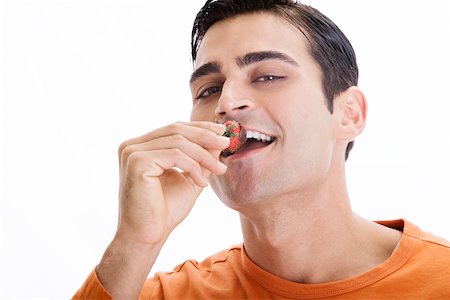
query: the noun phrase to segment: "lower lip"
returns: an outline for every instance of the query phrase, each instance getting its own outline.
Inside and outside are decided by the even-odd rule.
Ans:
[[[236,153],[225,158],[222,159],[226,160],[234,160],[243,158],[247,158],[254,155],[264,151],[272,147],[276,142],[277,141],[275,141],[270,144],[264,147],[259,148],[250,150],[246,150],[242,152],[238,151]]]

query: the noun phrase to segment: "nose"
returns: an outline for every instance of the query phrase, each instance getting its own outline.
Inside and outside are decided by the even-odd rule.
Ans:
[[[247,111],[251,110],[254,105],[254,103],[249,96],[245,93],[244,89],[234,85],[228,84],[224,84],[222,88],[221,94],[216,107],[215,111],[215,115],[218,120],[229,119],[233,119],[237,116]]]

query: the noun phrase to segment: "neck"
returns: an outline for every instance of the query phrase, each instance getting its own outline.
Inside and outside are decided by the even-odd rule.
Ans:
[[[245,249],[249,257],[258,265],[270,273],[292,281],[307,283],[318,283],[334,281],[350,277],[365,272],[381,263],[391,255],[400,237],[400,233],[377,224],[363,219],[352,212],[344,182],[336,185],[330,185],[306,196],[298,192],[293,195],[287,195],[248,211],[241,211],[240,215]]]

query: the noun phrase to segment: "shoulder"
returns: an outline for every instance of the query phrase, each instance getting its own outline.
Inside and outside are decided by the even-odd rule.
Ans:
[[[446,274],[450,282],[450,243],[445,239],[428,232],[424,231],[408,220],[397,220],[393,221],[381,221],[377,223],[402,231],[402,236],[396,250],[391,257],[391,261],[394,261],[396,265],[402,272],[413,273],[418,272],[423,274],[425,273],[434,274],[433,276]]]
[[[429,295],[438,295],[443,298],[450,296],[450,287],[448,283],[450,282],[450,245],[449,241],[443,238],[422,230],[417,226],[405,220],[404,233],[405,236],[416,241],[414,249],[410,258],[405,266],[406,269],[409,270],[410,278],[414,278],[416,283],[420,282],[427,285],[427,289],[430,291]]]
[[[409,295],[405,298],[423,299],[436,298],[436,299],[447,298],[450,296],[450,288],[448,284],[450,281],[450,245],[448,241],[431,233],[424,231],[414,224],[406,220],[397,220],[393,221],[381,221],[377,223],[399,230],[403,232],[402,236],[397,248],[392,255],[384,265],[388,275],[380,282],[385,290],[394,291],[399,295]]]
[[[154,277],[146,280],[141,297],[147,299],[162,299],[164,298],[177,299],[183,298],[188,299],[202,299],[211,298],[210,295],[216,292],[215,287],[219,286],[224,287],[224,290],[228,290],[236,286],[236,282],[238,282],[242,272],[241,261],[242,245],[237,245],[223,250],[212,255],[200,262],[192,259],[188,260],[177,266],[171,272],[157,272]]]
[[[403,234],[405,240],[411,240],[411,256],[406,265],[414,272],[421,274],[430,280],[432,279],[436,282],[441,281],[446,286],[450,280],[450,243],[445,239],[423,230],[409,221],[404,220],[404,225]]]

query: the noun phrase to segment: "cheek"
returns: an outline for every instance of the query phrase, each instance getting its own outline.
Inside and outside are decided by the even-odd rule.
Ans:
[[[281,120],[285,119],[286,132],[296,132],[302,135],[319,134],[324,131],[326,131],[330,128],[331,115],[327,108],[325,97],[321,89],[313,86],[313,82],[309,85],[299,85],[290,89],[283,90],[283,91],[279,96],[279,104],[273,108],[278,117],[282,116]]]
[[[194,104],[193,104],[190,117],[191,121],[209,121],[214,122],[215,120],[215,112],[216,104],[211,101],[210,103],[204,103],[198,102]]]
[[[321,168],[325,166],[318,166],[323,162],[327,162],[331,156],[333,149],[333,142],[334,122],[331,114],[327,109],[323,95],[311,92],[298,91],[298,97],[289,99],[288,104],[284,107],[289,107],[289,111],[279,109],[278,115],[283,114],[284,118],[284,122],[282,122],[283,130],[286,135],[286,151],[290,154],[286,155],[299,163],[302,166],[307,166],[312,169]]]

